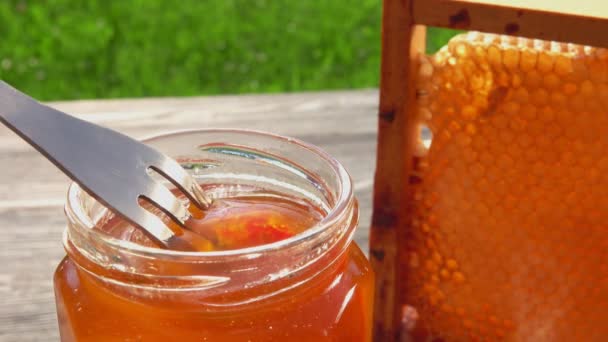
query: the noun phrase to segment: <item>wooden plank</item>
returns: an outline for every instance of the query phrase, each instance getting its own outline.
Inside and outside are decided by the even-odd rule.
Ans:
[[[598,18],[608,18],[608,7],[602,1],[592,0],[579,0],[575,1],[569,0],[536,0],[532,1],[526,0],[463,0],[473,4],[480,4],[493,5],[505,7],[510,7],[547,12],[578,16]]]
[[[561,0],[538,0],[534,1],[520,0],[415,0],[413,6],[412,13],[416,24],[512,35],[524,37],[574,43],[602,47],[608,47],[608,35],[604,34],[608,29],[608,7],[604,1],[596,0],[581,0],[577,1]]]
[[[416,56],[424,51],[425,31],[423,27],[414,27],[410,11],[411,0],[385,0],[383,11],[382,57],[379,116],[379,132],[373,204],[373,214],[370,241],[370,259],[376,273],[376,290],[374,316],[374,341],[382,342],[399,340],[401,315],[400,283],[403,279],[399,268],[401,239],[407,229],[408,221],[409,190],[407,177],[412,167],[412,156],[414,144],[416,102],[415,76],[417,67]]]
[[[140,137],[165,131],[202,127],[236,127],[266,130],[299,138],[320,146],[341,161],[350,172],[355,184],[355,190],[361,205],[361,220],[355,239],[366,252],[368,247],[369,223],[371,219],[372,176],[374,167],[377,124],[375,114],[378,104],[378,93],[374,90],[280,95],[230,96],[184,98],[57,102],[50,104],[90,121],[97,122],[130,135]],[[69,181],[48,162],[6,128],[0,126],[0,227],[3,233],[0,237],[0,260],[4,263],[0,273],[0,341],[58,341],[58,335],[52,284],[52,275],[57,264],[64,254],[61,244],[61,236],[65,223],[62,207]]]
[[[65,225],[61,207],[52,207],[48,208],[37,208],[0,210],[0,223],[3,233],[0,238],[0,259],[3,263],[3,268],[0,272],[0,297],[2,301],[0,308],[0,341],[58,341],[58,335],[53,293],[52,280],[54,269],[64,254],[61,244],[61,234]]]

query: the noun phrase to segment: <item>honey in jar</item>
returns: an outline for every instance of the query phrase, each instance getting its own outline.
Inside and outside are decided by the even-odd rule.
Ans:
[[[356,341],[371,341],[372,298],[374,277],[366,258],[351,239],[359,216],[349,177],[341,165],[322,151],[297,141],[267,134],[245,131],[212,130],[172,134],[149,139],[148,143],[175,158],[194,176],[213,200],[213,206],[202,212],[194,209],[186,222],[187,233],[179,236],[196,249],[189,251],[161,249],[143,233],[110,212],[75,185],[70,188],[66,209],[68,224],[64,239],[67,255],[55,272],[55,292],[62,341]]]

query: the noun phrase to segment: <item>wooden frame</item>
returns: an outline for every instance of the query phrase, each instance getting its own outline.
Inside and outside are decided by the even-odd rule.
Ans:
[[[597,0],[579,0],[575,2],[564,0],[539,0],[535,1],[513,0],[384,0],[382,23],[382,61],[380,91],[378,150],[376,166],[372,226],[370,240],[370,258],[376,273],[376,290],[374,314],[374,342],[398,341],[400,337],[402,298],[397,290],[405,276],[400,268],[401,252],[410,230],[409,224],[411,185],[418,181],[414,176],[409,177],[415,161],[413,155],[415,127],[412,113],[416,112],[416,56],[425,50],[425,25],[496,33],[598,46],[608,46],[608,6]]]

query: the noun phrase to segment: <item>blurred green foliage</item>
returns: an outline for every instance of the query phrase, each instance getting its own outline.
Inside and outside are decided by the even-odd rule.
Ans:
[[[0,78],[42,100],[92,98],[154,96],[257,92],[270,92],[371,87],[377,87],[379,73],[381,0],[360,0],[355,3],[344,0],[317,1],[305,0],[89,0],[2,0],[0,4]],[[442,45],[452,32],[431,29],[429,37],[429,48],[433,50]]]
[[[464,32],[460,30],[444,29],[432,27],[427,28],[427,53],[434,53],[447,43],[450,38],[457,34]]]

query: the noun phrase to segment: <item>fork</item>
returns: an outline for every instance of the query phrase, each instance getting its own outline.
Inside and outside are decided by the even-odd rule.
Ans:
[[[154,149],[123,134],[74,117],[40,103],[4,82],[0,80],[0,121],[36,149],[89,194],[111,210],[145,233],[162,247],[167,248],[189,249],[177,236],[182,234],[171,229],[158,217],[141,205],[147,201],[183,228],[188,214],[188,208],[164,185],[151,176],[156,173],[170,182],[200,209],[206,210],[211,203],[198,184],[177,162]]]

